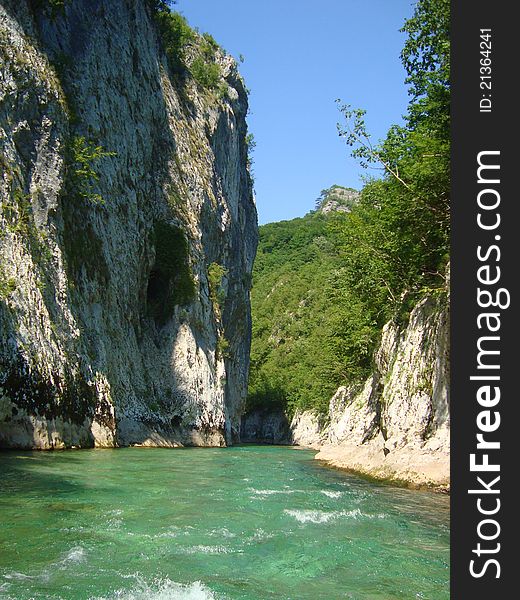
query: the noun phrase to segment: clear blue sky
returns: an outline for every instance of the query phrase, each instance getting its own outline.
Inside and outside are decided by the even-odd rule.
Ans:
[[[307,0],[179,0],[175,8],[185,15],[191,25],[209,33],[236,59],[241,54],[246,58],[240,69],[250,91],[249,130],[254,134],[257,145],[254,154],[255,191],[260,224],[300,216],[313,208],[321,190],[335,184],[361,188],[360,176],[364,171],[350,155],[349,149],[337,135],[336,124],[341,118],[335,102],[336,98],[367,110],[366,123],[375,140],[383,138],[391,124],[401,121],[408,102],[404,70],[398,58],[406,37],[398,31],[413,11],[413,0],[322,0],[318,2]]]

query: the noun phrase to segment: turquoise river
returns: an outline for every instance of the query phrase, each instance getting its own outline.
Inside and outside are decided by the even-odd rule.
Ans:
[[[150,449],[86,450],[55,452],[0,452],[0,599],[5,600],[172,600],[342,600],[449,599],[449,498],[435,493],[412,491],[376,483],[324,467],[314,460],[312,451],[288,447],[240,446],[224,449]]]

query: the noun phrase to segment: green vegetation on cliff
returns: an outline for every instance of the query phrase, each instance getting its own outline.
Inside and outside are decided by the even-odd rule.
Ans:
[[[367,180],[358,200],[348,206],[349,211],[334,210],[311,213],[303,218],[261,226],[257,261],[254,268],[252,297],[253,329],[249,406],[282,405],[292,411],[296,408],[326,410],[331,393],[337,386],[361,381],[371,370],[371,359],[382,326],[389,319],[406,320],[410,308],[425,294],[440,293],[445,289],[444,273],[449,256],[450,124],[449,101],[449,0],[418,0],[413,17],[402,27],[408,37],[401,55],[411,98],[404,125],[392,126],[383,142],[373,145],[364,121],[364,111],[345,104],[340,106],[344,121],[338,126],[339,132],[361,163],[381,168],[381,177]],[[319,200],[322,207],[328,200],[322,195]],[[325,196],[337,187],[324,191]]]
[[[199,34],[195,29],[191,28],[184,16],[172,10],[174,2],[166,0],[149,0],[158,32],[172,73],[181,76],[191,75],[200,87],[218,92],[223,95],[225,91],[225,86],[223,86],[221,68],[218,62],[218,53],[226,54],[209,33]]]

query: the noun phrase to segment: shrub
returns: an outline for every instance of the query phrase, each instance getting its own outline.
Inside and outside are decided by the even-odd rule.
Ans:
[[[216,359],[222,358],[230,358],[230,345],[228,340],[223,335],[219,335],[217,339],[216,350]]]
[[[12,292],[16,289],[16,280],[13,278],[9,278],[4,275],[3,271],[0,270],[0,300],[4,300],[8,298]]]
[[[220,91],[221,70],[219,66],[215,61],[216,53],[221,49],[211,34],[205,33],[200,36],[190,27],[186,19],[181,14],[171,11],[167,3],[160,0],[156,0],[151,4],[157,26],[168,61],[169,66],[172,72],[180,75],[190,73],[200,87],[213,90]],[[188,67],[187,49],[191,44],[198,54]]]
[[[226,297],[224,288],[222,286],[223,277],[228,273],[225,267],[214,262],[208,268],[208,278],[210,297],[214,306],[218,310],[220,310],[220,305],[224,302]]]
[[[164,324],[172,314],[175,306],[188,304],[195,298],[195,283],[191,271],[189,260],[189,246],[184,232],[178,227],[162,221],[156,224],[154,229],[155,263],[149,275],[147,293],[148,307],[149,311],[158,324]]]
[[[95,204],[101,205],[106,203],[100,194],[94,192],[94,186],[100,177],[94,165],[100,159],[106,157],[113,156],[117,153],[105,151],[102,146],[96,144],[82,136],[75,136],[67,146],[65,160],[65,174],[64,191],[67,196],[75,196]]]
[[[186,71],[186,48],[189,43],[195,41],[195,33],[189,25],[184,17],[178,13],[170,11],[164,3],[160,3],[160,7],[155,12],[154,16],[168,61],[171,70],[175,73],[181,73]]]
[[[197,57],[193,62],[191,66],[191,72],[195,80],[201,87],[209,89],[218,89],[221,76],[219,64],[212,62],[208,62],[204,57]]]

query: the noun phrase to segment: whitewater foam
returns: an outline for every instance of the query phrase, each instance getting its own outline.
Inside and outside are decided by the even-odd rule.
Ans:
[[[141,578],[136,576],[137,585],[129,590],[117,590],[108,596],[94,597],[89,598],[89,600],[220,600],[224,597],[218,597],[207,587],[201,581],[196,581],[190,584],[182,584],[171,581],[167,578],[161,579],[157,579],[150,583]]]
[[[208,554],[212,555],[221,554],[227,554],[237,552],[242,552],[239,550],[234,550],[225,546],[220,545],[216,546],[204,545],[196,545],[183,548],[179,548],[178,552],[182,554]]]
[[[256,495],[263,496],[267,496],[281,494],[292,494],[302,490],[298,490],[288,489],[280,490],[262,489],[248,488],[248,491]]]
[[[86,550],[80,546],[76,546],[67,551],[60,560],[53,562],[44,568],[38,573],[31,575],[16,571],[4,574],[3,577],[8,580],[16,580],[20,581],[27,580],[33,580],[43,582],[49,582],[56,571],[57,570],[63,571],[67,569],[71,566],[86,561]]]
[[[86,557],[86,552],[84,548],[80,546],[78,546],[70,549],[65,556],[61,562],[61,564],[65,564],[70,562],[75,563],[79,563],[84,561]]]
[[[234,538],[236,537],[236,534],[230,531],[226,527],[222,527],[220,528],[212,529],[209,534],[209,535],[213,537]]]
[[[10,573],[6,573],[6,574],[2,576],[6,579],[24,580],[29,579],[35,579],[35,577],[20,572],[14,571]]]
[[[187,536],[191,535],[191,531],[196,528],[188,525],[184,527],[180,527],[172,525],[167,528],[166,530],[159,533],[154,534],[150,534],[142,533],[138,534],[131,532],[127,534],[133,536],[138,535],[143,538],[150,539],[154,540],[164,538],[177,538],[183,536]]]
[[[388,516],[385,513],[369,514],[362,512],[357,508],[349,511],[344,510],[338,511],[330,511],[330,512],[318,510],[301,510],[285,509],[283,512],[291,516],[301,523],[314,523],[318,524],[322,523],[326,523],[332,520],[344,517],[354,519],[362,518],[365,519],[384,519]]]
[[[251,536],[248,537],[244,540],[246,544],[256,543],[257,542],[267,540],[275,537],[275,533],[270,533],[261,528],[257,528]]]
[[[339,491],[321,490],[321,493],[325,495],[330,498],[336,499],[342,496],[343,494],[343,492]]]
[[[298,510],[286,509],[283,511],[301,523],[307,523],[307,522],[319,524],[328,522],[341,517],[348,517],[356,519],[363,515],[359,509],[355,509],[350,511],[333,511],[329,512],[317,510]]]

